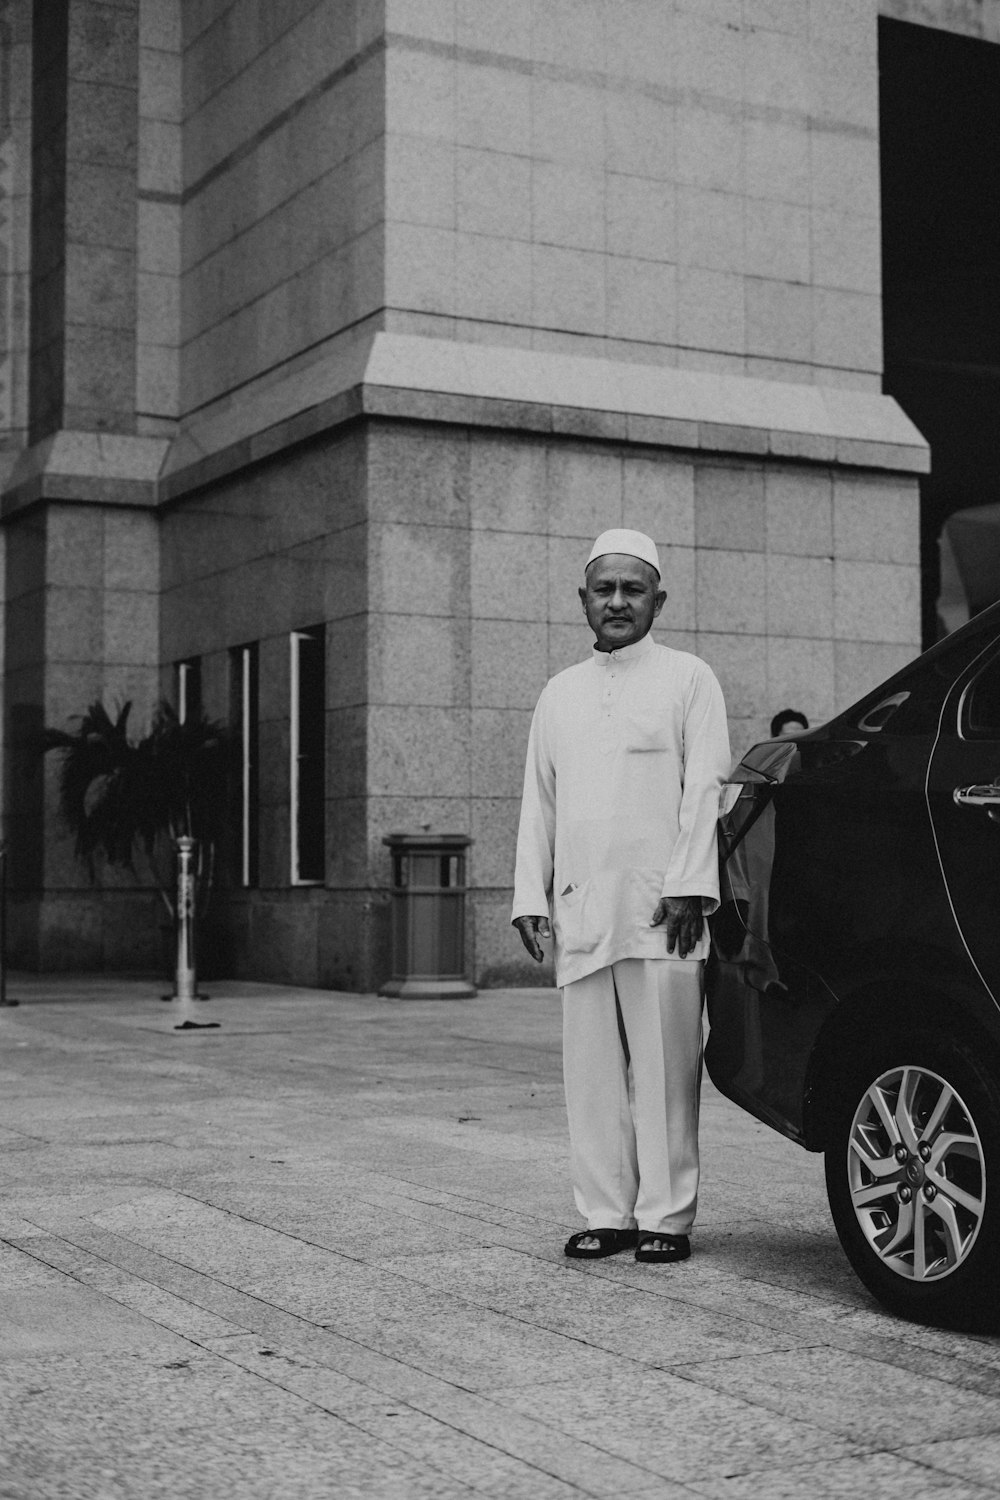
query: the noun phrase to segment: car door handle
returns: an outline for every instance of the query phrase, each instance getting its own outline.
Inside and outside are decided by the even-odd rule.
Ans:
[[[991,808],[1000,806],[1000,784],[983,784],[964,787],[958,787],[954,789],[953,796],[955,803],[959,805]]]

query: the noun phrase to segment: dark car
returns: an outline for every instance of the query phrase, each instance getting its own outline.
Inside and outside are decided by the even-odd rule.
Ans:
[[[887,1308],[908,1317],[955,1327],[1000,1327],[1000,604],[969,622],[835,719],[810,733],[758,744],[745,755],[724,790],[720,823],[722,901],[714,919],[706,983],[711,1030],[705,1060],[715,1086],[753,1115],[810,1150],[824,1152],[829,1203],[841,1244],[862,1281]]]

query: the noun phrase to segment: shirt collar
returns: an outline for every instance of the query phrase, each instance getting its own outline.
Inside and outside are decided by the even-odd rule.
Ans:
[[[595,645],[592,650],[592,655],[596,665],[604,667],[610,665],[629,664],[639,660],[653,648],[654,644],[651,632],[647,632],[640,640],[611,652],[600,652]]]

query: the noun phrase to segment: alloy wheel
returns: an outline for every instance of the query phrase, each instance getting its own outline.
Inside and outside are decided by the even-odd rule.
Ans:
[[[865,1238],[886,1267],[902,1277],[919,1282],[936,1281],[954,1272],[968,1257],[982,1224],[986,1198],[985,1153],[973,1117],[958,1091],[938,1074],[920,1066],[899,1066],[882,1073],[865,1091],[852,1122],[848,1145],[848,1179],[851,1204]]]

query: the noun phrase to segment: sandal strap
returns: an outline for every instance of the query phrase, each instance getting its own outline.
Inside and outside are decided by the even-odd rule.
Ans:
[[[690,1253],[690,1245],[689,1236],[682,1234],[671,1234],[666,1232],[640,1231],[635,1255],[637,1260],[668,1262],[688,1259]],[[661,1248],[657,1249],[651,1247],[659,1240]]]
[[[592,1256],[596,1258],[618,1250],[635,1246],[637,1232],[633,1229],[602,1228],[586,1229],[573,1234],[565,1247],[567,1252],[575,1252],[583,1257]],[[598,1240],[598,1248],[579,1249],[581,1241],[588,1238],[592,1238]]]
[[[597,1239],[601,1247],[618,1242],[620,1236],[634,1234],[634,1231],[621,1230],[612,1228],[603,1227],[595,1229],[587,1229],[574,1234],[570,1238],[569,1244],[579,1245],[581,1241],[587,1238],[593,1238]]]

